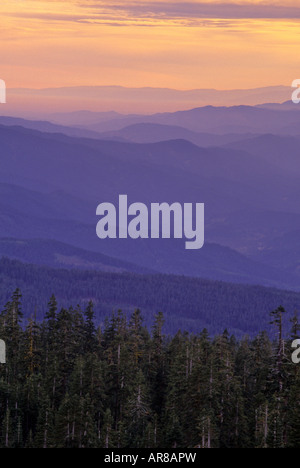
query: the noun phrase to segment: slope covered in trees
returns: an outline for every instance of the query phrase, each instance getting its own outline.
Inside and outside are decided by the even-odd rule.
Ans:
[[[7,365],[0,365],[0,448],[6,448],[182,448],[186,447],[209,448],[300,448],[299,428],[300,418],[300,367],[291,363],[291,341],[299,335],[298,319],[294,316],[289,339],[284,340],[281,332],[285,309],[279,307],[270,315],[279,338],[272,343],[263,331],[253,339],[245,338],[239,341],[225,331],[211,339],[205,329],[193,335],[179,332],[171,338],[164,337],[164,318],[162,312],[156,315],[151,333],[144,327],[140,311],[136,309],[129,319],[120,311],[110,317],[102,328],[95,328],[93,302],[82,311],[79,307],[58,309],[55,297],[51,298],[44,321],[40,324],[32,317],[24,330],[19,326],[22,319],[21,296],[17,289],[0,316],[0,335],[7,343]]]
[[[179,329],[196,332],[206,327],[212,336],[225,328],[238,337],[248,334],[253,336],[263,329],[270,330],[268,313],[280,304],[284,305],[291,317],[295,310],[300,310],[300,293],[256,286],[250,286],[171,275],[141,275],[129,273],[107,273],[91,271],[68,271],[25,264],[3,258],[0,262],[0,304],[9,301],[10,291],[20,287],[24,300],[23,312],[25,317],[30,317],[34,312],[40,321],[47,309],[47,303],[51,295],[55,293],[60,307],[79,304],[84,308],[90,299],[94,301],[97,324],[101,324],[111,312],[120,309],[129,314],[136,308],[141,308],[145,321],[145,326],[152,327],[153,315],[160,310],[164,311],[167,332],[174,335]]]
[[[265,136],[260,139],[240,142],[239,147],[219,147],[202,148],[184,140],[163,141],[153,144],[142,144],[71,137],[63,134],[47,133],[22,127],[0,126],[1,152],[0,185],[0,238],[41,239],[46,242],[43,262],[52,265],[58,260],[49,239],[69,244],[69,251],[75,247],[118,259],[122,263],[133,263],[141,268],[166,274],[180,274],[246,284],[258,284],[285,289],[297,289],[299,282],[299,267],[292,254],[299,252],[296,231],[300,231],[299,192],[299,153],[297,139],[292,140],[285,152],[286,138]],[[106,201],[117,205],[120,194],[127,194],[129,203],[142,202],[148,206],[152,203],[205,203],[205,247],[197,251],[187,252],[181,239],[107,239],[103,243],[98,239],[95,232],[97,222],[96,209],[99,204]],[[175,116],[193,123],[217,116],[222,120],[231,117],[237,123],[245,113],[257,126],[257,118],[264,122],[265,110],[239,107],[228,109],[198,109]],[[77,252],[81,259],[74,262],[73,254],[63,261],[83,264],[91,254]],[[276,124],[287,126],[283,116],[296,113],[276,112]],[[11,246],[2,245],[2,254],[12,257]],[[25,252],[18,249],[18,260],[27,261]],[[263,148],[269,157],[261,157]],[[290,115],[293,121],[298,116]]]

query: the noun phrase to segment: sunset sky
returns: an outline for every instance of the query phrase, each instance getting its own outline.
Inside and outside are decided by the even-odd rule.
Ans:
[[[1,60],[0,77],[6,81],[8,87],[29,87],[36,88],[87,85],[121,85],[129,87],[167,87],[180,89],[203,88],[234,89],[283,84],[289,86],[293,79],[299,78],[300,12],[299,1],[230,1],[222,2],[209,0],[184,2],[171,0],[154,1],[132,0],[128,1],[68,0],[1,0],[0,9],[2,20],[0,35],[1,43]]]

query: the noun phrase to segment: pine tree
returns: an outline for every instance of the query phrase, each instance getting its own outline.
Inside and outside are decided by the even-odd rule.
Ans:
[[[101,433],[101,447],[106,449],[111,448],[115,448],[115,440],[117,437],[115,432],[113,429],[113,420],[110,409],[107,409],[104,415],[102,428]]]
[[[55,421],[53,408],[50,400],[44,391],[40,398],[39,405],[39,409],[37,425],[36,432],[34,440],[34,447],[46,449],[55,447],[54,422]]]
[[[285,352],[285,342],[283,338],[283,316],[287,311],[281,306],[270,313],[272,319],[270,323],[276,327],[278,336],[276,354],[276,366],[274,370],[274,374],[277,375],[279,391],[282,392],[283,388],[283,383],[284,378],[283,373],[283,364]]]
[[[129,447],[143,448],[148,435],[147,434],[147,429],[149,429],[149,423],[152,422],[152,414],[150,406],[150,399],[148,394],[146,382],[143,374],[141,370],[139,370],[130,392],[130,395],[126,404],[127,435]]]
[[[92,301],[90,301],[84,313],[85,320],[83,333],[84,343],[84,351],[87,353],[91,353],[95,351],[97,346],[96,339],[95,315],[94,310],[94,306]]]
[[[161,414],[165,400],[166,378],[164,343],[164,336],[162,331],[164,323],[164,317],[162,312],[160,312],[155,316],[155,320],[153,328],[152,344],[149,357],[149,381],[152,388],[152,408],[154,413]]]

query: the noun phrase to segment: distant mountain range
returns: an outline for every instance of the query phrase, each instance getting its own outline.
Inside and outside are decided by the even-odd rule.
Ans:
[[[154,143],[178,139],[183,139],[195,144],[203,147],[214,146],[221,146],[238,141],[251,138],[257,136],[257,134],[248,133],[242,134],[238,133],[219,135],[208,133],[193,132],[183,127],[150,123],[139,123],[128,126],[115,131],[100,132],[94,131],[84,127],[88,121],[92,122],[91,126],[96,124],[93,119],[89,119],[81,126],[71,126],[56,124],[48,121],[30,120],[12,117],[0,116],[0,125],[9,126],[21,127],[47,133],[51,133],[62,134],[79,138],[89,138],[101,140],[142,143]],[[100,122],[104,122],[105,126],[107,121],[100,118]],[[95,120],[98,117],[98,113],[94,117]],[[112,115],[108,112],[107,118]]]
[[[280,122],[297,121],[299,113],[240,107],[226,109],[206,108],[168,115],[167,119],[191,122],[199,117],[209,125],[213,122],[219,127],[218,119],[228,122],[242,120],[246,133],[227,135],[200,134],[188,128],[164,127],[165,124],[137,124],[138,128],[125,129],[120,137],[166,140],[154,143],[136,143],[93,138],[79,132],[75,138],[68,132],[77,130],[70,127],[56,126],[43,122],[26,122],[2,118],[0,122],[1,156],[0,181],[0,254],[28,262],[34,255],[37,263],[53,267],[82,268],[93,268],[105,271],[146,271],[202,277],[224,281],[267,285],[297,289],[300,275],[297,261],[284,262],[279,253],[285,251],[279,239],[289,238],[289,255],[298,247],[297,238],[291,234],[300,229],[299,183],[300,161],[297,137],[292,138],[276,135],[251,135],[251,125],[264,125],[265,113],[273,115],[273,122],[280,123],[279,114],[286,116]],[[126,193],[130,201],[155,202],[204,202],[206,207],[206,244],[202,250],[194,253],[186,252],[180,240],[114,240],[100,241],[96,236],[96,206],[103,201],[116,202],[120,193]],[[174,134],[180,135],[180,130],[188,138],[201,138],[207,147],[200,147],[185,139],[167,140]],[[281,246],[275,257],[270,254],[276,247],[276,241]]]
[[[179,90],[166,88],[127,88],[119,86],[84,86],[80,87],[72,87],[41,89],[16,88],[7,90],[7,100],[6,109],[7,115],[18,115],[26,118],[34,116],[38,118],[45,118],[54,113],[53,109],[57,109],[61,112],[75,112],[85,109],[91,111],[101,112],[114,110],[123,114],[133,113],[146,114],[158,112],[173,112],[201,106],[212,105],[216,106],[253,105],[268,103],[281,103],[291,99],[292,90],[290,86],[274,86],[251,89],[222,90],[210,89]],[[78,113],[75,118],[78,119]],[[67,122],[59,122],[65,124]]]
[[[0,238],[0,256],[6,257],[28,263],[55,268],[78,270],[92,270],[106,272],[160,273],[175,274],[221,281],[225,281],[229,283],[254,284],[286,288],[297,289],[298,280],[292,271],[282,273],[278,267],[278,269],[248,258],[229,248],[214,244],[207,243],[201,252],[191,253],[182,251],[179,244],[172,241],[154,241],[150,248],[146,245],[135,244],[131,241],[125,242],[120,242],[115,253],[113,244],[110,244],[111,249],[106,251],[124,258],[124,250],[128,250],[128,257],[138,264],[128,262],[96,252],[74,247],[65,243],[46,239],[48,233],[44,232],[45,239],[38,239],[28,238],[24,239],[6,238]],[[82,236],[82,245],[88,238]],[[28,229],[23,235],[28,236]],[[95,243],[91,247],[97,248]]]
[[[54,124],[50,122],[46,121],[32,120],[28,120],[14,117],[0,116],[0,125],[13,126],[17,126],[29,129],[37,130],[42,132],[51,133],[61,133],[69,136],[95,138],[99,139],[99,133],[95,132],[85,129],[76,128],[60,125]]]
[[[100,139],[109,139],[123,141],[130,141],[138,143],[149,143],[175,139],[185,139],[199,146],[217,146],[264,134],[270,134],[288,136],[299,136],[299,112],[300,106],[296,105],[291,102],[286,102],[282,104],[266,104],[254,107],[244,105],[227,107],[206,106],[172,113],[162,113],[149,115],[141,114],[134,114],[124,115],[114,112],[98,112],[82,111],[67,113],[58,113],[48,116],[50,120],[29,120],[5,116],[0,117],[0,125],[19,126],[51,133],[62,133],[70,136]]]
[[[0,238],[0,257],[5,256],[17,260],[38,265],[48,266],[56,268],[70,269],[89,270],[120,273],[124,272],[143,273],[150,273],[155,271],[153,270],[144,268],[98,253],[74,247],[57,241],[45,239],[24,239]]]
[[[99,133],[98,138],[109,140],[122,141],[129,141],[137,143],[157,143],[162,141],[166,141],[180,139],[185,140],[202,147],[216,146],[220,146],[257,136],[254,134],[230,134],[218,135],[211,133],[202,133],[189,130],[183,127],[150,123],[141,123],[128,126],[119,130],[107,132]]]
[[[135,115],[119,116],[105,121],[101,121],[94,123],[81,124],[81,126],[93,131],[104,132],[118,131],[126,127],[143,123],[182,127],[190,131],[199,133],[209,133],[221,135],[232,133],[244,134],[249,133],[262,134],[269,133],[287,135],[299,135],[299,119],[300,113],[296,112],[294,108],[286,110],[276,108],[260,107],[254,107],[241,105],[230,107],[220,107],[208,106],[172,113],[165,113],[149,115]],[[296,104],[295,109],[298,108]]]
[[[263,135],[229,143],[226,147],[231,149],[240,151],[245,149],[255,157],[262,159],[270,164],[275,165],[284,173],[289,173],[291,176],[300,175],[300,132],[297,136],[282,136],[271,134]]]

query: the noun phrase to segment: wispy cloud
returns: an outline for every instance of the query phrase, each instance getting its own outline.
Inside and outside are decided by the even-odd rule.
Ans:
[[[249,2],[239,3],[233,3],[181,2],[170,2],[166,1],[158,2],[147,2],[141,1],[128,3],[110,2],[81,2],[79,5],[84,8],[88,8],[100,12],[107,14],[117,12],[127,18],[136,18],[161,19],[196,18],[201,19],[205,18],[210,19],[295,19],[300,19],[300,6],[284,6],[276,4],[265,3],[255,4]]]
[[[140,0],[138,1],[124,2],[88,0],[73,0],[65,3],[70,6],[65,13],[51,10],[43,11],[34,8],[18,10],[11,12],[2,12],[2,16],[37,19],[43,21],[105,24],[116,26],[130,26],[134,25],[143,26],[175,25],[186,26],[216,26],[229,27],[231,21],[239,20],[271,19],[276,20],[300,20],[300,5],[282,5],[271,3],[255,3],[251,2],[235,3],[225,2],[221,3],[201,2],[147,1]],[[35,0],[31,0],[31,5],[35,4]],[[49,4],[52,2],[44,2]]]
[[[114,84],[132,87],[148,86],[175,87],[182,89],[205,87],[232,88],[254,87],[289,82],[299,74],[297,58],[300,36],[300,0],[186,0],[91,0],[0,0],[0,9],[2,20],[0,39],[3,44],[1,59],[1,72],[4,79],[16,86],[41,87],[100,84]]]

